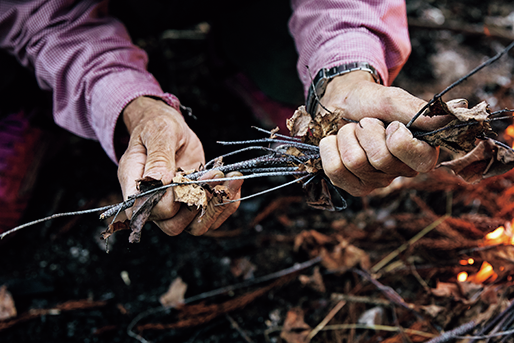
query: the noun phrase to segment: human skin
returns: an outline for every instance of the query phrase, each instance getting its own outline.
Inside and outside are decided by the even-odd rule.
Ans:
[[[122,119],[130,135],[129,144],[119,163],[118,177],[125,200],[129,195],[136,194],[136,180],[148,177],[162,181],[164,185],[171,183],[178,166],[184,170],[197,169],[205,163],[203,147],[198,137],[186,124],[182,114],[162,101],[147,97],[139,97],[126,106],[122,114]],[[211,209],[201,216],[200,211],[175,201],[173,191],[169,189],[154,208],[149,219],[154,221],[161,230],[169,235],[177,235],[185,230],[194,235],[200,235],[217,228],[238,208],[239,202],[214,207],[212,203],[207,207]],[[216,183],[210,185],[222,184],[227,187],[231,199],[239,198],[242,180],[236,180]],[[200,179],[223,178],[223,173],[216,171],[211,171]],[[240,173],[228,173],[227,177],[241,175]],[[132,210],[128,209],[127,214],[130,219]],[[211,202],[216,202],[216,198],[212,197]]]
[[[413,137],[412,132],[404,125],[427,103],[399,88],[376,84],[370,72],[356,71],[334,78],[328,85],[321,102],[328,110],[341,109],[344,117],[358,122],[342,122],[338,134],[326,137],[319,143],[323,169],[333,184],[355,196],[365,196],[375,189],[387,186],[398,176],[411,177],[432,170],[437,162],[439,149]],[[413,128],[420,130],[432,130],[440,127],[450,120],[446,117],[435,117],[431,118],[422,116],[414,123]]]

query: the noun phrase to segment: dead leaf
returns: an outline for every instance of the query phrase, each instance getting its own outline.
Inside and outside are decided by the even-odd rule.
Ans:
[[[175,201],[184,203],[190,206],[194,206],[198,209],[205,209],[208,203],[208,197],[204,188],[199,185],[195,184],[191,184],[187,185],[180,185],[173,187]],[[190,182],[191,180],[187,178],[182,175],[176,175],[173,179],[173,183],[181,183]]]
[[[130,227],[132,231],[129,237],[129,243],[139,243],[142,229],[149,217],[154,206],[158,203],[167,190],[163,190],[157,191],[142,197],[137,198],[133,206],[133,210],[132,217],[130,221]],[[145,192],[151,189],[162,186],[162,181],[148,178],[150,180],[139,180],[138,189],[141,192]]]
[[[17,312],[16,310],[14,301],[10,293],[7,289],[7,285],[4,285],[0,287],[0,320],[6,320],[17,316]]]
[[[331,252],[324,248],[321,249],[322,265],[329,270],[343,273],[350,269],[360,265],[362,269],[366,270],[369,269],[370,265],[369,255],[363,250],[351,244],[346,240],[342,239],[339,244],[334,247]]]
[[[316,266],[313,271],[313,273],[311,276],[303,275],[299,275],[299,280],[302,284],[303,286],[307,286],[319,292],[324,293],[326,292],[326,288],[324,284],[323,279],[318,266]]]
[[[306,112],[305,106],[302,105],[295,111],[292,117],[286,120],[286,125],[289,131],[291,136],[305,137],[308,134],[309,126],[312,120],[310,114]]]
[[[246,280],[254,277],[253,273],[258,268],[246,258],[240,258],[232,261],[230,269],[232,273],[235,277],[238,277],[243,276],[243,279]]]
[[[324,178],[319,181],[313,181],[309,183],[303,187],[304,191],[306,194],[306,203],[313,208],[318,209],[330,211],[339,211],[347,207],[346,201],[338,194],[335,196],[339,196],[341,204],[340,206],[336,206],[332,200],[332,196],[328,185]]]
[[[434,146],[443,146],[455,152],[469,152],[475,148],[475,142],[477,137],[483,137],[492,130],[490,126],[485,120],[490,116],[487,103],[483,102],[470,109],[467,108],[468,102],[464,99],[458,99],[449,101],[446,103],[439,99],[429,107],[425,115],[431,116],[440,115],[450,115],[456,118],[444,127],[436,132],[418,137],[420,139],[425,141]]]
[[[119,221],[109,225],[107,229],[101,233],[102,237],[104,240],[108,238],[116,232],[118,231],[125,230],[130,230],[130,220],[126,219],[124,222]]]
[[[184,296],[186,292],[187,288],[187,284],[179,277],[173,280],[167,292],[162,295],[159,300],[162,305],[167,308],[172,308],[170,307],[176,308],[184,303]]]
[[[309,250],[314,247],[321,246],[327,244],[334,244],[338,242],[333,238],[323,234],[315,230],[310,230],[308,231],[303,231],[295,237],[294,251],[299,251],[299,248],[302,247],[306,250]]]
[[[443,166],[452,169],[454,173],[462,177],[467,183],[475,183],[487,178],[503,174],[514,168],[514,151],[491,139],[480,140],[478,145],[471,151],[462,157],[450,161],[442,162],[438,167]]]
[[[311,329],[309,325],[305,323],[304,318],[304,313],[302,309],[298,308],[291,308],[287,313],[286,317],[280,337],[288,343],[303,343],[307,342],[307,337]]]

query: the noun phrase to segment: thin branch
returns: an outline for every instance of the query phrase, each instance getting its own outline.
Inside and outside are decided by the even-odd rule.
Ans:
[[[269,274],[264,276],[248,280],[237,284],[224,287],[199,294],[188,298],[183,301],[182,304],[188,304],[193,302],[210,298],[214,296],[224,294],[236,290],[279,278],[308,268],[318,263],[323,259],[319,256],[307,261],[293,265],[293,266],[274,273]],[[150,343],[140,335],[134,332],[133,329],[138,322],[144,318],[151,315],[163,312],[168,312],[174,307],[159,307],[157,308],[153,308],[139,314],[131,321],[127,328],[127,334],[131,337],[136,339],[142,343]]]
[[[251,127],[261,132],[265,133],[279,137],[289,140],[297,141],[301,141],[301,138],[293,137],[277,133],[272,133],[271,131],[267,130],[254,126]]]
[[[36,220],[20,225],[1,234],[0,235],[0,239],[2,239],[6,236],[24,228],[44,222],[50,220],[61,217],[79,215],[92,213],[102,211],[112,208],[117,205],[110,205],[102,207],[85,210],[70,212],[60,213]]]
[[[346,303],[346,301],[344,300],[340,300],[336,305],[327,315],[308,335],[306,341],[310,342],[314,336],[318,334],[321,330],[323,330],[331,319],[343,308]]]
[[[416,119],[426,111],[429,107],[431,105],[445,94],[455,87],[460,84],[479,71],[485,67],[493,63],[505,54],[514,47],[514,41],[503,50],[493,57],[489,59],[471,71],[463,77],[459,79],[439,93],[434,96],[426,105],[421,108],[418,112],[409,122],[406,126],[408,129],[414,123]]]
[[[300,178],[291,181],[272,188],[244,197],[232,200],[215,205],[216,206],[221,206],[236,202],[238,202],[252,198],[258,196],[286,187],[290,185],[301,181],[311,176],[311,174],[307,174]]]
[[[428,343],[444,343],[454,339],[461,336],[474,329],[477,323],[473,320],[460,326],[452,330],[446,332],[434,338],[427,342]]]
[[[221,144],[222,145],[240,145],[244,144],[265,143],[285,143],[295,147],[311,150],[315,151],[319,151],[319,147],[317,146],[305,143],[286,141],[288,140],[281,140],[269,138],[264,138],[260,139],[241,141],[218,141],[217,143]]]

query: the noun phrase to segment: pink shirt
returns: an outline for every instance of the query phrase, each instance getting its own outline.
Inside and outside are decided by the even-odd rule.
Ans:
[[[175,96],[165,93],[151,74],[146,71],[147,56],[144,51],[132,44],[125,27],[117,20],[107,15],[107,1],[37,0],[27,1],[1,0],[0,5],[0,47],[11,53],[25,66],[33,68],[40,87],[53,92],[53,110],[55,123],[80,136],[98,140],[111,159],[116,161],[113,140],[115,126],[120,113],[129,102],[142,95],[161,97],[170,105],[178,109],[179,101]],[[354,61],[365,61],[373,65],[388,85],[394,79],[410,52],[404,2],[399,0],[336,1],[332,0],[293,0],[294,13],[290,22],[290,30],[296,42],[300,57],[298,63],[300,77],[306,90],[311,80],[304,65],[309,66],[314,75],[319,69]]]

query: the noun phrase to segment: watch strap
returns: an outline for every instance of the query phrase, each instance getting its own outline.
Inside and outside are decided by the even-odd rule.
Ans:
[[[334,77],[359,70],[370,72],[376,83],[382,83],[379,74],[373,66],[366,62],[353,62],[351,63],[345,64],[329,68],[323,68],[316,74],[309,88],[305,106],[307,111],[311,116],[315,115],[318,105],[318,99],[321,99],[325,93],[327,85]]]

